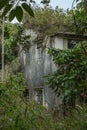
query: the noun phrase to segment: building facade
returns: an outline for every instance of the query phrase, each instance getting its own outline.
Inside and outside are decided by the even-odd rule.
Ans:
[[[41,104],[48,108],[48,107],[51,108],[56,107],[60,105],[61,105],[62,101],[60,97],[57,97],[55,93],[46,85],[46,78],[43,76],[45,76],[55,71],[56,71],[57,67],[54,63],[51,56],[49,56],[48,52],[49,48],[54,48],[65,49],[73,47],[78,41],[87,40],[87,36],[82,36],[73,34],[65,33],[60,33],[49,36],[47,36],[44,38],[38,37],[36,33],[31,30],[26,30],[25,33],[25,35],[31,35],[31,44],[28,50],[26,51],[21,51],[20,55],[20,59],[21,65],[25,73],[26,80],[26,84],[29,98],[30,100],[34,100],[40,104]]]

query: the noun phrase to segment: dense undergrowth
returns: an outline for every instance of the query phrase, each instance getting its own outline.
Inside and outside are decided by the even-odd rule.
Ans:
[[[87,108],[86,103],[81,106],[79,105],[75,105],[74,108],[71,107],[67,110],[65,115],[64,116],[62,107],[58,110],[49,110],[33,101],[32,102],[28,100],[24,97],[25,87],[25,82],[24,75],[21,73],[16,73],[16,75],[12,74],[3,82],[0,81],[0,130],[87,130]],[[68,31],[71,32],[75,32],[76,31],[73,25],[74,25],[74,21],[72,19],[71,12],[73,11],[67,11],[67,13],[57,7],[54,11],[51,7],[48,8],[46,7],[42,9],[40,8],[36,8],[35,11],[35,18],[30,18],[29,20],[29,17],[25,15],[25,21],[23,21],[27,27],[35,30],[46,35],[47,34],[51,34],[56,33],[61,31],[64,32]],[[52,77],[50,84],[52,83],[52,87],[50,88],[55,87],[56,81],[59,86],[63,81],[63,78],[67,78],[67,75],[64,76],[65,65],[66,61],[68,61],[67,65],[68,66],[72,69],[76,65],[76,67],[81,65],[83,77],[85,75],[86,69],[83,68],[85,63],[85,68],[87,63],[84,62],[87,60],[82,49],[82,53],[76,53],[79,52],[79,48],[78,48],[74,50],[51,50],[55,56],[54,60],[57,64],[60,59],[64,64],[63,63],[62,66],[64,70],[59,74],[63,74],[62,77],[57,76]],[[12,62],[10,61],[14,60],[17,55],[17,51],[14,49],[17,47],[16,42],[19,35],[19,27],[8,24],[10,25],[6,25],[5,30],[5,63]],[[87,18],[87,17],[84,17],[84,22],[82,22],[83,18],[84,10],[75,10],[76,16],[78,16],[77,22],[78,26],[82,26],[81,30],[78,31],[80,32],[84,32],[84,30],[86,31],[85,25],[86,26],[85,20],[86,22]],[[70,98],[71,94],[72,86],[68,88],[66,83],[66,90],[65,89],[65,84],[63,84],[62,85],[63,95],[67,96],[67,94]],[[72,79],[74,83],[76,79],[76,77],[72,78],[72,73],[70,73],[70,69],[66,68],[70,74],[69,77],[71,78],[64,79],[64,82],[66,81],[68,82],[68,86],[70,86],[70,82]],[[80,60],[78,64],[77,64],[72,63],[74,66],[72,67],[69,66],[70,60],[76,58],[75,59],[75,60],[80,58]],[[76,83],[74,87],[84,79],[81,77]],[[76,70],[76,76],[78,77],[77,69],[75,67],[73,73],[74,75]],[[78,84],[77,89],[75,87],[75,94],[78,90],[79,86]],[[81,73],[81,69],[79,69],[79,77]],[[58,84],[58,79],[55,78],[59,78],[60,83]],[[23,44],[25,39],[21,40]],[[59,57],[58,53],[62,54]],[[84,60],[83,62],[83,57],[85,57]],[[80,61],[82,63],[79,65]],[[80,85],[84,85],[85,84],[80,84]],[[54,80],[55,82],[53,82],[53,78]],[[85,87],[87,83],[87,82],[86,82]],[[74,54],[72,53],[75,52]],[[82,93],[82,88],[81,91]],[[70,58],[71,55],[71,59]]]
[[[60,110],[55,109],[57,110],[53,111],[55,110],[49,110],[42,106],[32,101],[33,102],[28,101],[24,96],[24,92],[25,90],[24,85],[25,87],[25,82],[24,77],[22,73],[18,73],[18,74],[9,76],[11,77],[6,81],[2,82],[0,82],[0,130],[86,130],[87,128],[87,109],[86,105],[80,106],[77,105],[76,108],[68,110],[66,116],[63,115],[60,108]]]

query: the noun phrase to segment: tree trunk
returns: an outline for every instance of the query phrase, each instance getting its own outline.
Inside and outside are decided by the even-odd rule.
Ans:
[[[4,81],[4,19],[3,17],[2,24],[2,71],[1,80]]]

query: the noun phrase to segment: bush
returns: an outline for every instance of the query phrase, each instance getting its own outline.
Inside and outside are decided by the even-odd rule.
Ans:
[[[54,118],[53,111],[49,111],[49,110],[33,101],[29,101],[24,98],[23,94],[25,90],[25,82],[24,77],[22,73],[18,73],[17,75],[12,75],[11,77],[7,78],[9,79],[3,82],[0,82],[0,130],[87,130],[87,108],[86,106],[82,107],[78,106],[77,109],[70,109],[69,113],[66,117],[60,116],[60,117],[56,115],[58,114],[59,115],[60,111],[57,112]]]
[[[25,86],[24,88],[25,83],[24,78],[22,73],[18,73],[17,75],[12,75],[7,81],[1,82],[0,83],[0,130],[54,130],[53,125],[52,118],[51,114],[47,113],[46,109],[42,106],[39,105],[34,102],[30,102],[25,99],[23,95],[23,94],[25,90]]]
[[[76,106],[78,107],[74,109],[70,109],[69,114],[67,116],[63,117],[60,118],[62,119],[57,119],[56,123],[57,122],[56,124],[55,122],[55,130],[87,130],[87,106],[82,106],[84,107],[78,106]]]

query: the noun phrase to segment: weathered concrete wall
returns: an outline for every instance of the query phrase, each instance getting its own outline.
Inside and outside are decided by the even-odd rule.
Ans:
[[[55,71],[56,69],[55,63],[54,65],[51,55],[50,57],[48,53],[48,48],[53,48],[51,47],[63,49],[64,45],[64,39],[63,39],[60,37],[46,37],[41,44],[39,43],[40,44],[38,48],[38,41],[34,43],[32,41],[30,49],[26,52],[22,51],[21,56],[20,54],[20,58],[22,66],[24,69],[27,82],[27,85],[29,89],[30,93],[30,95],[29,95],[31,99],[34,99],[34,89],[37,88],[43,88],[43,105],[51,107],[54,107],[54,105],[60,104],[61,101],[56,96],[50,88],[45,84],[46,80],[44,77],[46,75]],[[29,32],[30,31],[28,31],[27,36]],[[32,40],[32,37],[31,38]]]

